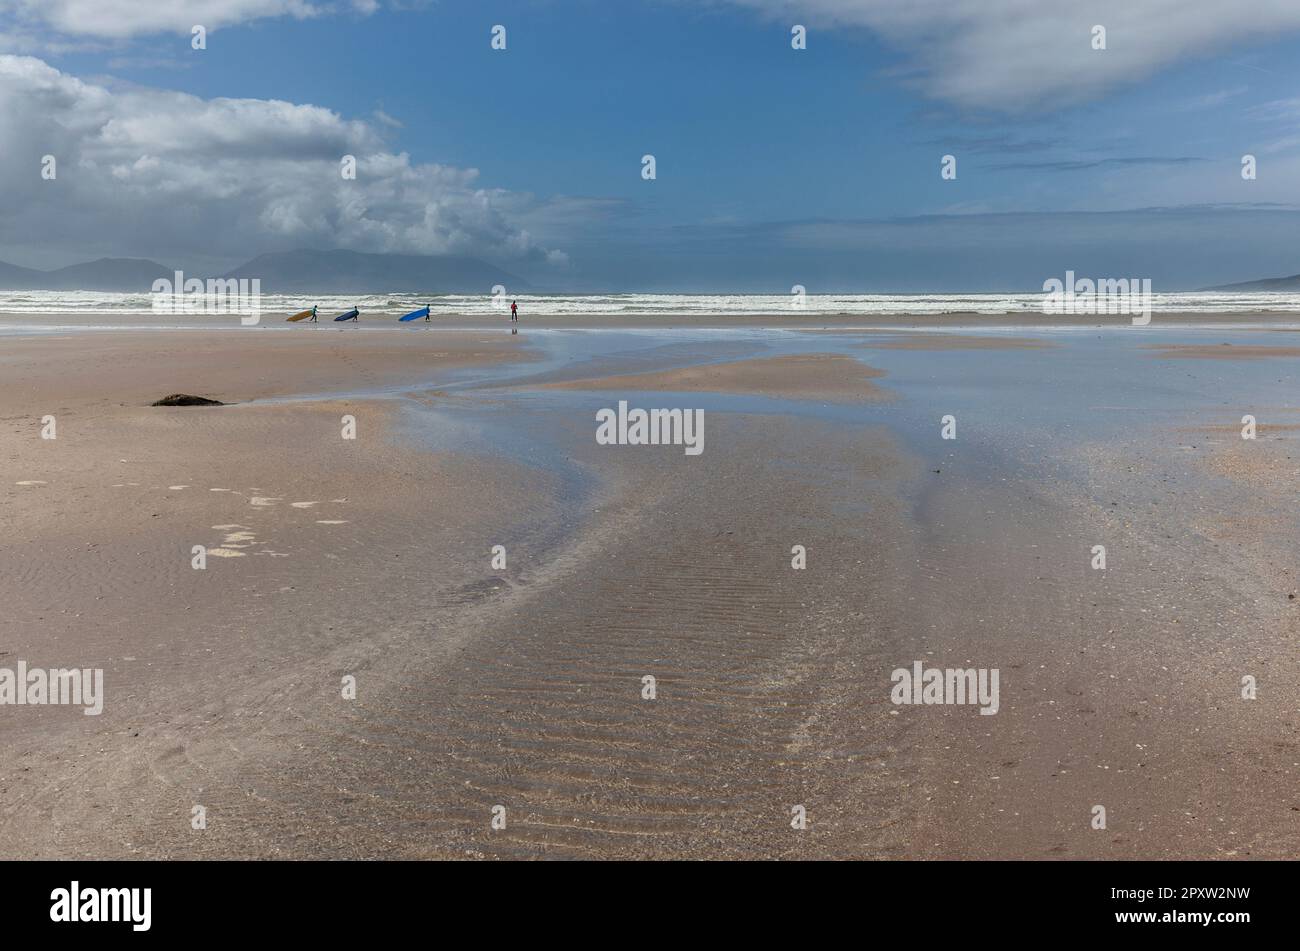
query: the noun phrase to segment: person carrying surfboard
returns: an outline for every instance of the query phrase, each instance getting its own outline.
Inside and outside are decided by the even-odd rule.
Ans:
[[[317,322],[317,306],[313,305],[309,322]]]
[[[425,308],[426,312],[424,318],[426,322],[430,322],[431,305],[427,304]]]

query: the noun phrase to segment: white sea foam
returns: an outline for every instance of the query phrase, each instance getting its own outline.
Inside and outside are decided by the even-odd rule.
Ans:
[[[883,315],[927,315],[965,313],[990,315],[1040,312],[1044,300],[1041,293],[1010,294],[808,295],[800,309],[793,309],[790,295],[692,295],[678,294],[518,295],[521,316],[608,315],[634,318],[639,315],[746,316],[770,314]],[[324,321],[357,305],[363,317],[398,317],[419,305],[430,304],[432,317],[469,315],[502,318],[488,293],[480,295],[434,295],[406,294],[314,297],[268,294],[262,296],[263,319],[273,323],[276,315],[287,316],[316,303]],[[159,319],[152,311],[150,295],[106,292],[0,291],[0,314],[31,316],[38,326],[42,316],[129,317],[151,318],[138,323],[147,327]],[[1300,293],[1177,292],[1152,294],[1152,308],[1155,313],[1229,313],[1247,311],[1300,312]],[[185,319],[172,316],[167,322],[171,326]]]

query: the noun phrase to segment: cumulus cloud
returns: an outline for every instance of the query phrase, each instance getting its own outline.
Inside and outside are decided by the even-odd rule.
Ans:
[[[1245,42],[1275,39],[1279,34],[1300,29],[1300,2],[1289,0],[1101,0],[887,0],[729,0],[793,24],[871,29],[905,54],[910,68],[905,76],[928,95],[964,108],[1014,112],[1076,104],[1139,80],[1188,57],[1220,53]],[[1106,27],[1107,50],[1095,51],[1090,43],[1094,25]],[[817,42],[815,34],[809,40],[810,52]]]
[[[9,144],[0,154],[0,174],[9,186],[0,192],[0,238],[6,245],[69,250],[112,247],[120,255],[184,253],[231,257],[302,246],[347,247],[355,250],[474,254],[501,260],[563,262],[563,253],[540,243],[519,220],[543,220],[545,204],[528,195],[481,186],[477,170],[417,162],[386,147],[387,124],[347,119],[322,107],[271,100],[204,99],[184,93],[144,88],[112,88],[76,79],[32,57],[0,56],[0,139]],[[344,155],[356,156],[356,180],[344,180],[339,165]],[[56,179],[41,179],[42,158],[55,157]]]
[[[138,0],[0,0],[0,12],[30,27],[42,26],[59,33],[71,36],[119,39],[139,35],[172,32],[189,33],[195,24],[213,29],[258,19],[288,16],[304,19],[337,7],[336,3],[322,3],[311,0],[167,0],[163,2],[142,2]],[[370,11],[371,3],[358,6],[362,13]]]

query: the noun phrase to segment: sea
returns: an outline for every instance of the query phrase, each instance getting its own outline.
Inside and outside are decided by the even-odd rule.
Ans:
[[[517,300],[522,316],[622,316],[634,321],[638,316],[662,315],[716,317],[806,313],[849,316],[974,314],[991,316],[1042,311],[1045,295],[1041,293],[969,294],[810,294],[798,301],[790,295],[724,294],[523,294],[504,300],[486,295],[428,295],[397,293],[317,296],[262,294],[260,304],[262,316],[288,315],[316,305],[323,320],[357,307],[364,316],[395,317],[428,304],[433,316],[505,315],[511,299]],[[25,315],[39,319],[40,315],[121,317],[157,315],[152,294],[144,293],[41,291],[0,291],[0,314]],[[1300,312],[1300,292],[1179,292],[1152,294],[1152,313],[1179,313]]]

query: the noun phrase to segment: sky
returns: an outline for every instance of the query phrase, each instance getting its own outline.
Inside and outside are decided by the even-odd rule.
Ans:
[[[105,256],[149,258],[194,274],[221,272],[265,251],[341,247],[360,251],[473,255],[554,291],[788,292],[795,283],[815,292],[1036,291],[1049,276],[1149,277],[1157,291],[1300,273],[1300,2],[1288,0],[820,0],[197,0],[0,0],[0,261],[47,268]],[[339,174],[343,155],[357,156],[356,179]],[[792,48],[793,26],[806,27],[806,49]],[[1255,156],[1256,178],[1242,178],[1243,155]],[[193,49],[193,26],[205,26],[206,49]],[[491,48],[495,25],[505,27],[505,50]],[[655,178],[644,178],[642,156],[654,155]],[[955,158],[955,178],[941,175],[945,155]]]

